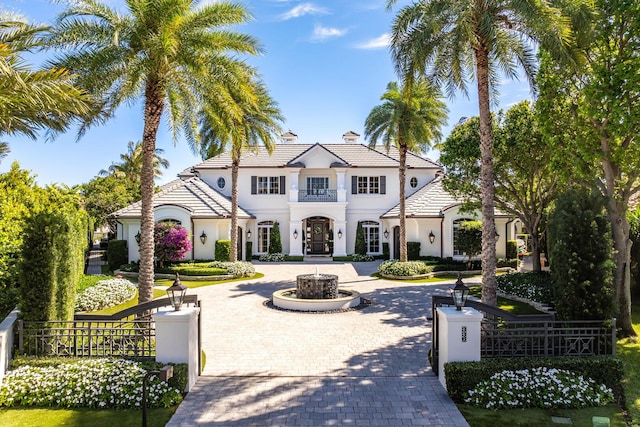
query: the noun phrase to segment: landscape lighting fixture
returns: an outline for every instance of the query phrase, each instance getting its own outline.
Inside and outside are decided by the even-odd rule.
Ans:
[[[341,239],[343,234],[340,228],[337,234],[339,239]]]
[[[454,302],[457,311],[461,311],[465,305],[469,294],[469,288],[463,284],[460,273],[458,273],[458,277],[454,287],[450,288],[450,289]]]
[[[389,236],[389,232],[388,229],[385,229],[384,233],[383,234],[386,240]]]
[[[204,245],[207,239],[207,236],[205,232],[203,231],[201,235],[200,236],[200,240],[203,245]]]
[[[176,272],[176,278],[172,286],[169,287],[166,291],[172,305],[175,311],[179,311],[186,295],[187,287],[180,282],[179,276]]]
[[[298,237],[298,233],[296,228],[293,233],[294,240],[295,239],[299,238]]]
[[[432,245],[434,243],[436,235],[435,237],[435,235],[432,230],[431,232],[430,230],[429,236],[428,234],[429,241]]]
[[[247,230],[247,238],[248,240],[251,239],[251,230]]]
[[[135,239],[138,245],[140,245],[141,234],[139,230],[135,236]]]

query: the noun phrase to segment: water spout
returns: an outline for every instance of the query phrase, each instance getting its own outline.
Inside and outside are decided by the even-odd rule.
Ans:
[[[320,276],[319,271],[319,268],[316,264],[315,276],[314,274],[315,278],[321,277]]]

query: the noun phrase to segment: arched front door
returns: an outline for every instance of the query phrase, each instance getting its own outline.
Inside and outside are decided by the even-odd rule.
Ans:
[[[394,244],[393,253],[393,258],[397,260],[398,259],[400,259],[400,228],[399,226],[395,226],[394,228],[393,226],[393,240]]]

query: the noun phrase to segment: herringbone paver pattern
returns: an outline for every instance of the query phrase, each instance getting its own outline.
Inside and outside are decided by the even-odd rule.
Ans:
[[[341,287],[356,289],[373,302],[363,310],[329,314],[292,313],[267,308],[264,304],[274,290],[295,286],[295,275],[315,272],[315,264],[258,264],[255,269],[266,274],[263,279],[199,288],[197,292],[203,302],[202,319],[203,348],[206,354],[206,368],[167,426],[315,426],[338,425],[371,426],[467,426],[466,422],[429,368],[427,354],[430,344],[430,297],[433,292],[446,292],[446,287],[441,285],[409,284],[372,279],[369,274],[376,270],[377,263],[346,264],[332,263],[318,264],[321,272],[339,274]]]

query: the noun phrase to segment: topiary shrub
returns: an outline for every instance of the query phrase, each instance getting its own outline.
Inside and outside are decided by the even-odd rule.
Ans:
[[[554,304],[559,319],[584,320],[599,320],[611,318],[616,310],[613,276],[614,263],[612,257],[611,225],[605,210],[602,197],[598,194],[591,194],[584,190],[569,190],[558,198],[549,218],[549,238],[548,243],[550,250],[551,269],[554,280]]]
[[[231,240],[217,240],[215,244],[215,261],[230,261]]]
[[[107,247],[107,262],[109,270],[113,271],[117,269],[122,265],[127,264],[128,260],[127,240],[109,240]]]
[[[245,247],[246,245],[246,250],[245,259],[246,261],[250,261],[252,258],[252,252],[253,254],[252,247],[252,242],[246,242]]]
[[[413,261],[421,259],[420,258],[420,253],[421,243],[419,242],[407,242],[407,257],[409,261]]]
[[[385,260],[389,260],[390,258],[390,252],[389,243],[385,242],[382,243],[383,251],[383,259]]]
[[[392,260],[382,263],[379,267],[378,272],[384,276],[396,276],[400,277],[424,275],[432,272],[434,267],[428,266],[424,263],[420,261],[413,261],[401,262],[396,260]]]
[[[468,268],[469,270],[473,269],[471,260],[482,252],[482,221],[470,221],[468,220],[460,222],[457,232],[457,243],[458,247],[467,257]]]
[[[279,223],[276,221],[273,225],[270,232],[268,252],[270,254],[282,253],[282,248],[280,232],[279,227]]]
[[[516,259],[518,256],[518,245],[516,240],[508,240],[507,243],[506,254],[506,258],[507,260]]]
[[[364,232],[361,222],[358,222],[356,230],[354,253],[355,254],[362,255],[366,255],[366,246]]]

